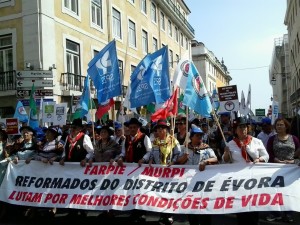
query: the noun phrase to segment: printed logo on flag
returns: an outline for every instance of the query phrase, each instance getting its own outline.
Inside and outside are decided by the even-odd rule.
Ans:
[[[189,60],[184,60],[186,61],[183,61],[180,67],[180,71],[181,70],[183,76],[188,77],[189,70],[190,66]]]
[[[103,57],[99,59],[96,63],[96,67],[102,70],[103,72],[103,74],[107,74],[108,68],[112,66],[110,65],[113,63],[111,63],[109,51],[106,51],[103,56]],[[113,76],[112,77],[113,79]]]
[[[198,96],[201,100],[205,98],[206,97],[204,88],[203,88],[204,86],[203,81],[202,83],[199,75],[195,78],[195,76],[192,81],[193,83],[193,87]]]
[[[18,108],[18,110],[19,114],[23,115],[27,115],[25,108],[22,106]]]

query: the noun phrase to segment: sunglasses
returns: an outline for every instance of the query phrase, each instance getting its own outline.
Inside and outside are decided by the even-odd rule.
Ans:
[[[184,122],[180,122],[176,123],[176,125],[184,125],[186,123]]]

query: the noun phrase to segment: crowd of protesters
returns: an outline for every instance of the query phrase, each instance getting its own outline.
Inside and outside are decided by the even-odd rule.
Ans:
[[[285,119],[281,118],[276,120],[272,127],[270,118],[265,118],[258,123],[239,117],[232,119],[230,113],[221,113],[218,121],[206,118],[189,120],[184,114],[178,116],[173,127],[168,120],[159,120],[154,123],[149,123],[145,126],[136,118],[132,118],[123,124],[116,121],[109,121],[103,125],[99,122],[83,124],[82,119],[76,119],[71,123],[62,127],[52,126],[45,128],[34,129],[24,124],[20,129],[20,135],[9,137],[4,129],[0,129],[0,155],[1,159],[0,168],[0,182],[2,182],[8,162],[17,164],[19,160],[24,160],[28,165],[33,159],[51,165],[55,162],[59,162],[60,166],[64,166],[65,162],[78,162],[82,167],[99,162],[115,163],[121,167],[123,163],[150,164],[156,164],[170,166],[175,164],[188,165],[195,165],[201,173],[208,166],[223,163],[246,163],[250,162],[257,163],[296,163],[298,158],[300,145],[298,137],[290,134],[291,124]],[[258,224],[258,212],[253,212],[237,213],[237,223],[243,225],[249,224],[254,225]],[[211,225],[212,215],[192,215],[186,215],[190,225]],[[267,216],[265,220],[272,221],[283,219],[289,222],[293,222],[293,212],[275,212]],[[134,223],[141,223],[146,221],[146,212],[141,210],[131,210],[130,217]],[[172,214],[161,213],[159,221],[162,224],[173,224]],[[36,208],[21,207],[24,215],[32,218],[37,212]],[[69,211],[69,217],[86,216],[85,210],[73,209]],[[114,211],[104,211],[99,216],[105,218],[114,218]],[[1,203],[0,217],[5,216],[7,204]],[[57,209],[46,209],[51,215],[55,215]]]

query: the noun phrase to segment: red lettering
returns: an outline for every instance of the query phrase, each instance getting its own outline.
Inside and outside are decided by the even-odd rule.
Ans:
[[[224,207],[225,203],[225,198],[223,197],[219,197],[217,198],[216,198],[214,206],[214,209],[219,209]]]
[[[17,191],[13,191],[10,195],[8,199],[10,200],[14,200],[14,196],[16,192]]]
[[[284,205],[283,200],[283,198],[282,193],[279,193],[275,194],[275,195],[271,203],[271,205]]]

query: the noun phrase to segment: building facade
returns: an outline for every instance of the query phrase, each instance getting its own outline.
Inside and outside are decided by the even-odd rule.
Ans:
[[[290,59],[289,48],[288,35],[286,34],[281,38],[276,38],[274,41],[274,45],[271,63],[269,71],[269,79],[273,89],[273,97],[272,97],[274,101],[278,102],[279,106],[279,113],[286,118],[292,116],[290,100],[291,92],[291,85],[290,62],[289,57]]]
[[[220,62],[213,52],[206,48],[206,46],[201,42],[194,40],[193,39],[192,44],[192,59],[200,74],[207,89],[211,94],[215,88],[216,89],[218,88],[216,87],[228,86],[230,81],[232,80],[232,79],[227,68],[224,64],[223,58],[221,62]]]
[[[53,87],[41,87],[42,90],[53,89],[53,96],[45,97],[58,102],[68,102],[70,107],[72,96],[80,96],[82,92],[88,64],[93,57],[109,42],[115,38],[117,45],[117,51],[124,93],[129,82],[131,73],[147,53],[151,53],[168,44],[169,56],[170,74],[173,74],[177,61],[186,53],[191,55],[190,43],[194,36],[194,30],[188,22],[189,9],[183,0],[67,0],[50,0],[44,1],[38,0],[34,1],[20,0],[6,0],[0,2],[0,103],[0,117],[12,117],[17,101],[26,97],[17,94],[21,93],[25,96],[30,88],[21,86],[30,81],[20,79],[17,75],[17,71],[51,71],[53,78],[45,78],[45,80],[53,80]]]
[[[288,116],[292,116],[296,115],[300,108],[300,1],[287,0],[287,7],[285,16],[284,23],[287,27],[288,33],[287,37],[288,39],[288,50],[287,48],[288,56],[288,70],[284,71],[283,75],[287,74],[286,79],[287,79],[288,101],[289,108],[288,109]]]

